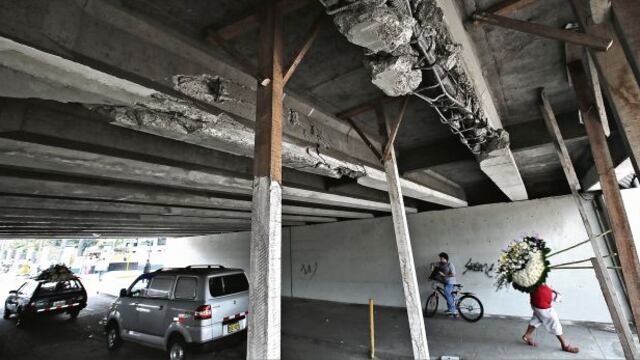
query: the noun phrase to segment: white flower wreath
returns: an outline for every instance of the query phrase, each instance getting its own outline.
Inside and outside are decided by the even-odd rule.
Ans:
[[[525,292],[530,292],[545,281],[549,270],[549,263],[546,259],[547,254],[551,251],[546,247],[544,240],[536,237],[524,237],[522,240],[512,241],[503,252],[498,260],[499,266],[497,270],[496,283],[497,290],[511,283],[518,290]]]

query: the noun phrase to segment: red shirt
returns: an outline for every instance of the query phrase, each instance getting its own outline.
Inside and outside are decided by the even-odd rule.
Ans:
[[[536,288],[534,291],[530,293],[530,297],[531,305],[537,308],[542,309],[548,309],[552,307],[551,302],[552,304],[553,298],[553,292],[551,288],[545,284],[543,284]]]

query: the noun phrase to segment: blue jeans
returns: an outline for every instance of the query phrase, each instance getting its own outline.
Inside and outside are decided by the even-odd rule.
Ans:
[[[444,286],[444,290],[447,302],[448,311],[454,313],[456,312],[454,298],[452,294],[454,288],[454,284],[452,283],[447,282]]]

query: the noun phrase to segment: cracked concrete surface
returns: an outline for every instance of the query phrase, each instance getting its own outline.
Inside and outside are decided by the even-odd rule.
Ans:
[[[476,155],[508,147],[508,136],[489,125],[481,106],[475,89],[459,59],[460,45],[452,40],[444,20],[443,12],[435,0],[412,0],[407,2],[399,1],[365,1],[357,5],[346,6],[343,10],[334,15],[334,21],[338,29],[350,42],[365,48],[366,62],[371,72],[372,82],[388,96],[400,96],[420,92],[420,97],[437,110],[442,122],[448,125],[466,146]],[[422,82],[425,90],[417,90]]]

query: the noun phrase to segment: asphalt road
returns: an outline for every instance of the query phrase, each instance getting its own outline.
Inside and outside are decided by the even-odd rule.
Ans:
[[[108,352],[106,348],[103,327],[100,323],[114,299],[106,295],[94,295],[89,297],[88,307],[83,309],[76,320],[71,320],[69,316],[64,314],[42,318],[25,329],[18,329],[15,325],[15,319],[4,320],[0,319],[0,359],[31,360],[57,359],[74,360],[129,359],[146,360],[167,358],[166,353],[139,345],[130,343],[126,343],[114,353]],[[245,359],[245,341],[236,341],[228,344],[224,343],[219,344],[219,349],[212,353],[194,355],[194,359]],[[0,278],[0,311],[4,306],[4,299],[9,290],[15,287],[14,279]]]

